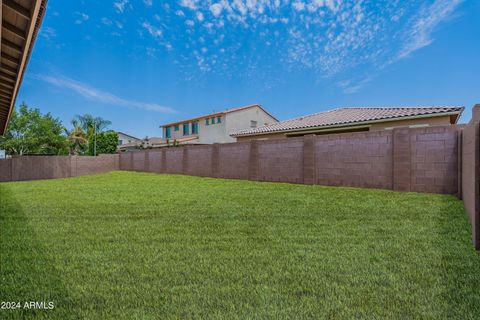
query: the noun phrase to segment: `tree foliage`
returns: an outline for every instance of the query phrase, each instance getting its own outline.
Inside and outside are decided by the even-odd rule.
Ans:
[[[64,133],[64,127],[59,119],[53,117],[50,113],[42,114],[38,108],[30,108],[23,102],[18,109],[13,111],[7,131],[4,136],[0,137],[0,149],[5,149],[8,154],[15,155],[42,154],[40,155],[59,155],[68,153],[68,146],[67,139]]]
[[[103,154],[113,154],[117,152],[118,138],[118,133],[114,131],[110,130],[109,131],[97,133],[96,136],[96,155]],[[89,155],[94,155],[95,153],[94,149],[95,143],[95,135],[91,135],[89,139],[88,150],[89,148]]]
[[[89,114],[85,114],[83,115],[77,115],[72,119],[71,123],[74,128],[78,127],[82,129],[87,135],[89,139],[93,135],[95,131],[98,133],[103,131],[111,125],[111,121],[104,119],[100,117],[95,117]]]
[[[81,127],[77,126],[74,127],[74,128],[70,130],[66,130],[67,135],[68,137],[69,149],[69,153],[72,155],[83,155],[87,152],[88,146],[88,137],[87,135]]]

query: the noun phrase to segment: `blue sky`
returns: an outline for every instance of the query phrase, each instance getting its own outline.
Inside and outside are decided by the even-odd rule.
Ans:
[[[75,114],[90,113],[111,120],[113,129],[139,136],[160,136],[160,124],[232,107],[260,103],[281,120],[344,106],[461,105],[467,106],[462,121],[470,119],[472,105],[480,102],[480,18],[480,0],[389,0],[382,1],[312,0],[172,0],[97,0],[73,1],[49,0],[46,16],[31,58],[17,102],[24,102],[59,117],[66,125]]]

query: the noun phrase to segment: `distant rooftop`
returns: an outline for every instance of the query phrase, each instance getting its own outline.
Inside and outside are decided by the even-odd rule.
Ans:
[[[266,113],[276,120],[278,121],[276,118],[267,111],[259,104],[251,104],[253,105],[248,105],[246,106],[228,109],[227,109],[223,111],[215,112],[208,114],[204,114],[204,115],[178,121],[161,125],[161,127],[168,127],[181,124],[183,123],[195,121],[210,117],[214,117],[223,115],[225,114],[239,111],[255,107],[257,107],[261,109]]]
[[[376,108],[368,107],[362,107],[354,108],[350,107],[344,108],[340,108],[324,112],[317,113],[297,118],[255,128],[238,131],[230,135],[235,137],[287,131],[292,131],[315,128],[344,126],[350,124],[357,124],[415,118],[446,115],[454,115],[453,123],[456,123],[465,107],[460,106],[430,106],[426,107],[418,106],[414,107],[380,107]]]

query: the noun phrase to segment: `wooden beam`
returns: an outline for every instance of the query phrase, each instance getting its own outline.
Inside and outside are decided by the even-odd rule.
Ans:
[[[0,66],[0,68],[4,71],[8,72],[16,76],[17,74],[17,69],[3,63]]]
[[[11,92],[12,94],[11,89],[9,89],[5,88],[0,85],[0,92],[4,91],[3,92],[11,94]]]
[[[0,84],[1,84],[6,87],[11,88],[12,88],[13,90],[14,86],[12,83],[0,78]]]
[[[3,38],[2,37],[1,43],[7,47],[21,54],[23,53],[23,48],[15,43],[7,39]]]
[[[25,41],[26,37],[25,31],[13,25],[6,21],[3,21],[2,26],[3,29],[8,31],[12,33],[13,35],[18,37]]]
[[[2,50],[1,54],[1,58],[2,58],[13,63],[17,65],[19,65],[19,59],[16,58],[6,53],[5,54]]]
[[[9,95],[5,93],[1,92],[0,93],[0,97],[4,98],[2,99],[12,100],[12,95]]]
[[[3,0],[3,5],[9,8],[25,18],[25,19],[29,20],[31,19],[31,15],[30,10],[20,5],[14,1],[12,0]]]
[[[1,77],[7,80],[8,81],[12,82],[14,83],[16,79],[15,80],[15,76],[13,76],[4,72],[0,70],[0,77]]]
[[[7,87],[0,83],[0,88],[1,90],[11,92],[12,90],[12,88]]]

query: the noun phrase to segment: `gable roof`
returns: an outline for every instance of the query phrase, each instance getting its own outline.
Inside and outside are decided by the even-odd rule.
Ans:
[[[305,129],[328,127],[336,127],[345,126],[351,124],[362,124],[372,122],[380,122],[413,118],[431,117],[445,115],[457,115],[454,121],[456,122],[464,108],[460,106],[441,106],[419,107],[388,107],[372,108],[368,107],[350,108],[340,108],[324,112],[317,113],[297,118],[255,128],[235,132],[230,135],[235,137],[287,131],[295,131]]]
[[[206,118],[219,116],[224,115],[230,113],[236,112],[251,108],[258,107],[264,112],[277,121],[279,120],[276,118],[262,107],[260,104],[254,104],[250,105],[228,109],[224,111],[216,112],[196,117],[183,120],[165,124],[160,126],[162,128],[171,126],[178,125],[189,122],[200,120]]]
[[[138,138],[126,133],[119,131],[117,131],[117,134],[121,134],[128,137],[138,140],[143,140],[139,138]]]

